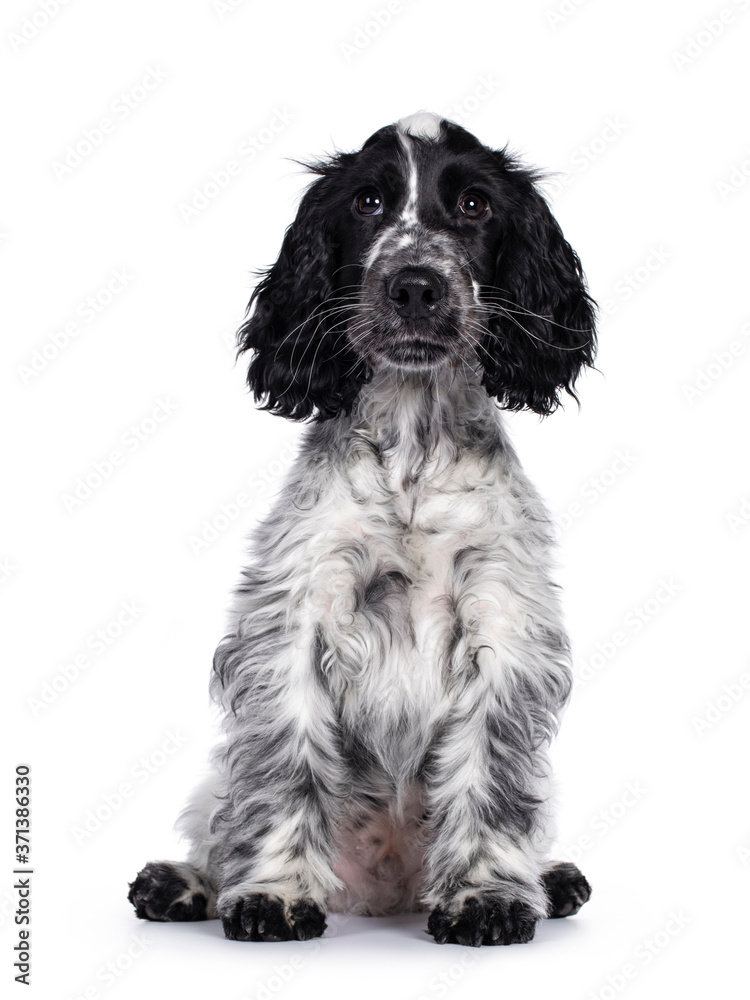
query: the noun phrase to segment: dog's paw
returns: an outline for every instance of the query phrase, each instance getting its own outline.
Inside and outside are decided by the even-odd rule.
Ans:
[[[208,901],[206,888],[195,872],[186,865],[166,862],[153,862],[146,865],[130,885],[128,899],[133,905],[139,918],[155,921],[193,921],[207,919]]]
[[[578,912],[591,896],[591,886],[575,864],[561,861],[542,875],[543,885],[549,901],[548,917],[553,918],[559,918],[569,916]]]
[[[265,894],[256,893],[237,899],[226,912],[221,914],[224,931],[227,938],[240,941],[267,941],[308,940],[322,935],[327,925],[324,912],[313,901],[299,900],[288,907],[277,897]]]
[[[480,893],[467,898],[457,910],[451,911],[449,907],[438,906],[432,912],[428,920],[428,931],[438,944],[453,943],[472,946],[491,945],[504,945],[529,942],[534,936],[538,915],[528,904],[521,900],[504,898],[496,893]]]

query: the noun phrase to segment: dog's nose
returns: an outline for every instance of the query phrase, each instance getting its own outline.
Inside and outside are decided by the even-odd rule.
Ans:
[[[400,317],[413,319],[426,318],[433,314],[438,303],[443,298],[443,284],[437,272],[424,268],[405,268],[394,275],[387,283],[387,293]]]

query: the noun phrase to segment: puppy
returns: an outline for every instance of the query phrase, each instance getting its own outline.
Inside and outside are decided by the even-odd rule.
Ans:
[[[427,929],[437,942],[489,945],[530,941],[539,919],[574,914],[589,897],[589,884],[574,865],[549,862],[548,747],[571,689],[569,647],[549,566],[552,527],[541,500],[524,474],[502,424],[500,409],[551,413],[595,354],[594,308],[579,263],[536,187],[538,176],[505,151],[491,150],[456,124],[422,112],[375,132],[360,150],[311,165],[315,175],[274,264],[257,284],[239,338],[240,352],[250,352],[248,385],[266,411],[308,424],[297,458],[272,511],[254,533],[253,556],[236,591],[229,628],[215,655],[211,692],[224,711],[225,741],[214,753],[212,774],[181,819],[191,847],[187,863],[152,862],[132,882],[129,896],[140,918],[171,921],[220,917],[227,937],[237,940],[303,940],[323,934],[327,909],[375,915],[428,910]]]

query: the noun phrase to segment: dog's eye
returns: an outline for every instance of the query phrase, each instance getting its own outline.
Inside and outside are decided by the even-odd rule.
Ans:
[[[355,200],[355,207],[357,212],[362,215],[369,216],[379,215],[383,213],[383,204],[381,195],[376,189],[366,189],[358,194]]]
[[[478,219],[482,217],[486,214],[488,207],[487,201],[481,196],[474,192],[463,194],[459,202],[459,207],[462,213],[469,218],[474,219]]]

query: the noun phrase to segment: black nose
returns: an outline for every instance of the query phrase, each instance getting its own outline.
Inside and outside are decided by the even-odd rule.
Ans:
[[[443,284],[438,274],[432,270],[421,268],[407,268],[400,271],[387,282],[387,292],[394,304],[395,310],[401,317],[413,319],[426,318],[432,315],[443,296]]]

